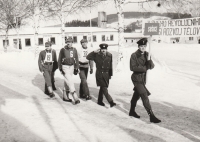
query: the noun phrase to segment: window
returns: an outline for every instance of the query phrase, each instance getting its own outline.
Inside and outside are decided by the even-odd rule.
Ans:
[[[94,42],[98,41],[96,39],[96,35],[93,35],[93,42]]]
[[[102,35],[102,41],[105,41],[105,35]]]
[[[88,37],[88,42],[91,42],[91,36]]]
[[[77,43],[77,36],[73,36],[73,42],[76,43]]]
[[[193,40],[193,37],[189,37],[189,40]]]
[[[5,46],[9,46],[9,40],[3,40],[3,44],[4,48]]]
[[[83,36],[83,39],[87,39],[87,36]]]
[[[50,40],[52,45],[56,44],[55,41],[55,37],[51,37]]]
[[[31,40],[29,39],[25,39],[25,46],[31,46]]]
[[[43,45],[43,38],[38,38],[38,45]]]
[[[114,36],[112,35],[110,35],[110,41],[113,41],[114,40]]]

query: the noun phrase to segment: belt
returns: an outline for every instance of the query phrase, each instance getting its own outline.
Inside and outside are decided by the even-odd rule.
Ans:
[[[82,65],[87,65],[89,63],[84,63],[79,61],[79,64]]]
[[[50,62],[45,62],[44,65],[52,65],[54,63]]]

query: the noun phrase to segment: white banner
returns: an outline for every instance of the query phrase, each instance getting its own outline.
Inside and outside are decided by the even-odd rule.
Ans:
[[[161,36],[178,37],[200,37],[200,17],[196,17],[196,18],[176,19],[168,20],[143,20],[143,30],[144,28],[145,23],[159,23],[160,28],[159,31],[159,35],[157,36]]]

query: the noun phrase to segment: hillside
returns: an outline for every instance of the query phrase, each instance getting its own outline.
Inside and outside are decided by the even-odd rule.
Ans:
[[[165,13],[149,12],[124,12],[124,17],[125,19],[138,18],[138,19],[141,18],[149,18],[153,16],[157,16],[168,17],[172,19],[178,19],[180,15],[180,18],[191,18],[191,15],[189,14],[179,14],[178,16],[178,13]],[[111,15],[107,15],[107,21],[108,19],[107,23],[109,24],[115,22],[117,22],[117,14],[109,14]],[[98,22],[98,18],[93,18],[92,21]]]

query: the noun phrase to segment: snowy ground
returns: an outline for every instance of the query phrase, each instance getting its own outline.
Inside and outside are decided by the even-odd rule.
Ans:
[[[94,77],[94,74],[89,75],[88,81],[92,97],[91,101],[81,100],[80,105],[74,105],[70,103],[63,102],[61,99],[61,90],[63,86],[63,80],[58,70],[55,75],[57,88],[56,95],[56,99],[51,100],[43,93],[44,85],[44,80],[42,74],[38,71],[37,60],[31,51],[14,52],[10,51],[6,53],[0,51],[0,142],[93,142],[162,142],[200,142],[200,77],[199,73],[200,67],[200,45],[162,44],[153,43],[152,48],[153,58],[156,65],[155,69],[150,71],[147,86],[151,93],[150,99],[152,107],[156,116],[162,120],[162,123],[156,124],[150,123],[148,116],[142,104],[141,99],[138,103],[136,110],[141,117],[140,119],[135,119],[128,116],[128,112],[130,107],[130,102],[133,91],[133,86],[130,78],[131,74],[129,70],[129,60],[131,53],[138,49],[135,47],[123,49],[126,56],[124,59],[126,64],[122,67],[127,71],[121,72],[115,72],[110,83],[109,91],[114,100],[118,105],[111,109],[105,98],[106,107],[101,107],[96,104],[98,91]],[[74,76],[76,88],[78,93],[80,79],[79,76]],[[114,57],[116,57],[117,53],[112,51]]]

